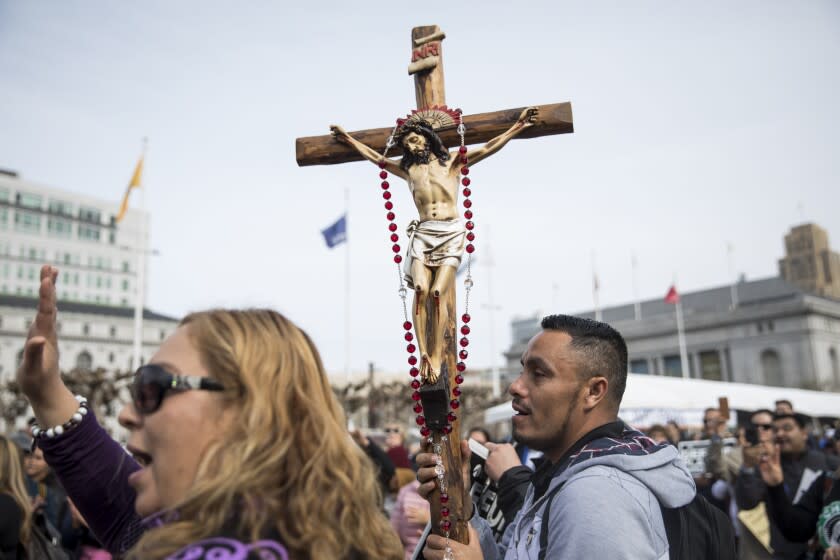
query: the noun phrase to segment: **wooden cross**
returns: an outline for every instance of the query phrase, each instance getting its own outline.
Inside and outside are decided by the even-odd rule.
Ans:
[[[420,391],[427,424],[432,428],[432,437],[435,443],[440,443],[443,435],[441,428],[446,422],[451,397],[450,388],[455,386],[456,366],[458,355],[456,327],[459,317],[456,311],[454,278],[452,274],[451,283],[438,302],[428,297],[425,303],[426,318],[436,312],[443,320],[443,333],[431,333],[438,321],[426,321],[426,333],[417,333],[418,338],[425,334],[443,341],[443,357],[437,382],[424,384]],[[445,37],[438,26],[423,26],[412,29],[412,58],[408,74],[414,75],[417,109],[446,105],[441,42]],[[445,443],[442,455],[449,498],[450,537],[462,543],[468,542],[467,523],[472,512],[462,477],[459,420],[455,420]],[[334,135],[297,138],[296,143],[296,157],[299,166],[342,163],[364,159],[358,148],[339,142]],[[511,130],[523,113],[523,107],[462,117],[466,128],[465,144],[473,144],[487,142]],[[518,139],[574,132],[570,102],[561,103],[537,106],[538,113],[533,125],[517,134]],[[350,136],[376,152],[382,153],[392,132],[392,127],[351,132]],[[460,137],[455,126],[436,131],[447,147],[460,145]],[[432,527],[437,534],[441,534],[441,505],[437,493],[431,497],[432,513]]]

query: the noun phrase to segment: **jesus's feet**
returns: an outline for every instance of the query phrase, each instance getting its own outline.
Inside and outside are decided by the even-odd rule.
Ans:
[[[426,383],[432,385],[437,382],[439,375],[439,369],[436,371],[433,367],[430,359],[428,355],[424,353],[421,358],[420,375],[422,380]]]

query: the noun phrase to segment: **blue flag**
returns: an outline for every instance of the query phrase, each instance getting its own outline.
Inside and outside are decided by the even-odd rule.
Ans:
[[[347,217],[346,214],[341,217],[333,224],[325,229],[321,232],[324,238],[328,248],[332,248],[342,243],[347,241]]]

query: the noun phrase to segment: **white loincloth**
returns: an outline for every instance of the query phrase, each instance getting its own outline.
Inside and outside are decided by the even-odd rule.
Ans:
[[[411,276],[411,266],[415,260],[419,260],[427,267],[437,267],[447,265],[457,268],[460,264],[465,244],[466,230],[464,225],[458,219],[444,221],[436,220],[419,221],[414,219],[407,227],[407,232],[409,239],[404,270],[405,278],[409,288],[414,288],[413,278]]]

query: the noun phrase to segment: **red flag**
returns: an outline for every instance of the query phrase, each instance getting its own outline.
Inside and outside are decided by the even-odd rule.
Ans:
[[[675,285],[672,285],[669,289],[664,299],[665,302],[671,304],[676,304],[680,302],[680,297],[676,289]]]

